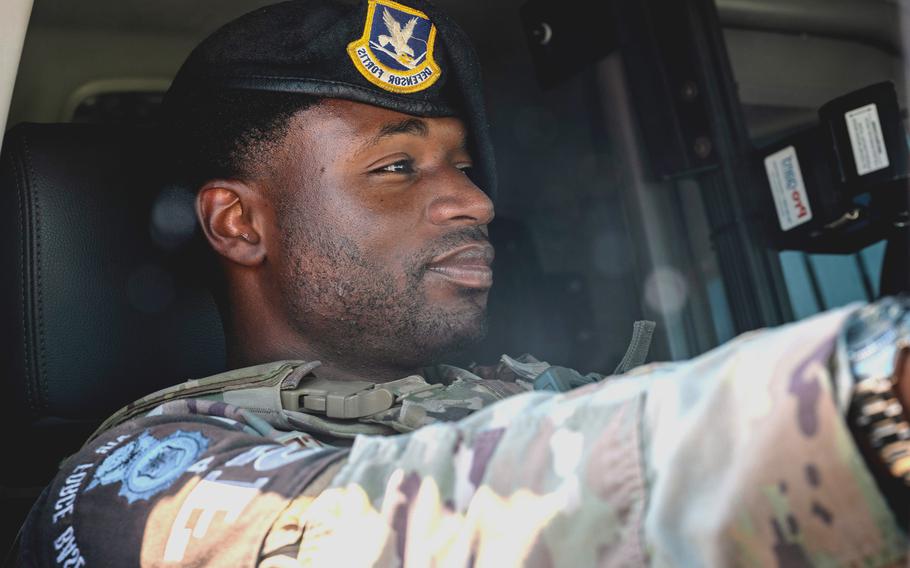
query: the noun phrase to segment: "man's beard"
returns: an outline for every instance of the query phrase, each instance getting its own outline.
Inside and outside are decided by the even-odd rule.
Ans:
[[[392,367],[415,368],[435,363],[478,342],[486,334],[486,290],[458,289],[463,299],[451,307],[433,305],[427,296],[424,286],[428,262],[434,257],[464,244],[486,241],[486,234],[478,227],[462,228],[430,243],[405,261],[403,275],[372,262],[351,239],[338,233],[336,228],[291,218],[281,223],[282,244],[290,273],[281,278],[281,291],[293,325],[301,335],[320,347],[324,355],[357,362],[364,367]]]

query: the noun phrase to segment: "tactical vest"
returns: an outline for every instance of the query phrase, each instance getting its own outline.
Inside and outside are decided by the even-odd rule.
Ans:
[[[409,432],[435,422],[457,420],[506,397],[533,390],[549,390],[564,391],[603,379],[603,375],[593,373],[582,375],[573,370],[539,361],[527,355],[516,359],[503,355],[498,367],[477,368],[477,373],[447,365],[438,365],[430,371],[431,381],[417,375],[382,383],[317,378],[313,372],[322,364],[317,361],[279,361],[235,370],[165,388],[129,404],[107,419],[91,437],[89,442],[105,431],[133,418],[145,415],[166,402],[181,399],[201,399],[226,403],[245,410],[263,419],[276,429],[287,432],[302,431],[321,439],[351,439],[361,434],[384,435]],[[614,374],[620,374],[645,361],[654,328],[654,322],[636,322],[631,343]]]

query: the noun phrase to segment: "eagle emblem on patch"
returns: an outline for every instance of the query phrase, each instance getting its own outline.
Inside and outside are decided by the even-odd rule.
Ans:
[[[348,45],[347,50],[356,68],[367,80],[385,90],[397,93],[412,93],[426,89],[438,80],[442,70],[433,58],[436,35],[436,27],[423,12],[390,0],[369,0],[363,36]]]

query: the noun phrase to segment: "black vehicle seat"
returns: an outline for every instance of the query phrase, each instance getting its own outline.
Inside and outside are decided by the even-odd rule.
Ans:
[[[0,471],[0,508],[3,518],[0,546],[10,541],[37,493],[54,475],[60,460],[72,453],[101,421],[122,405],[162,387],[224,370],[224,342],[220,318],[202,277],[198,260],[187,253],[185,243],[194,231],[191,194],[160,183],[151,133],[135,128],[70,124],[23,124],[7,133],[0,158],[0,267],[0,423],[6,460]]]

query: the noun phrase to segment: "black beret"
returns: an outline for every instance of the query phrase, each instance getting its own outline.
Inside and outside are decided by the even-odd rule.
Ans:
[[[195,94],[216,88],[288,92],[356,101],[422,117],[459,116],[467,122],[475,167],[475,180],[491,197],[495,192],[496,180],[493,154],[483,100],[479,63],[467,35],[444,13],[424,0],[369,0],[350,5],[333,0],[293,0],[260,8],[221,27],[194,49],[179,71],[166,96],[163,104],[166,114],[177,114]]]

